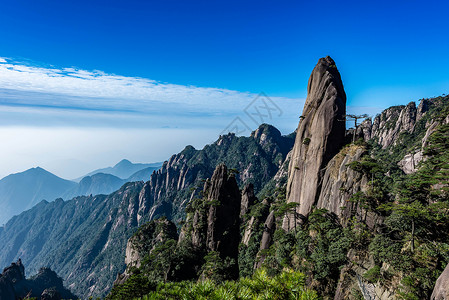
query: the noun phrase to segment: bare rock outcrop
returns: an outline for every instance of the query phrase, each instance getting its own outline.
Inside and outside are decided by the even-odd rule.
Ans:
[[[423,159],[423,153],[422,149],[415,153],[411,153],[404,156],[404,157],[400,162],[399,160],[398,166],[402,169],[405,174],[410,174],[415,173],[418,169],[418,165]]]
[[[219,252],[222,258],[227,257],[237,259],[238,253],[238,246],[240,239],[239,227],[241,199],[240,191],[234,176],[228,176],[227,168],[223,163],[216,168],[212,177],[207,199],[211,204],[209,208],[207,222],[207,232],[206,245],[209,251],[215,251]]]
[[[216,167],[211,179],[206,180],[203,190],[203,198],[196,201],[191,208],[195,211],[191,220],[188,215],[186,223],[182,230],[182,239],[190,237],[193,246],[197,249],[201,249],[205,251],[215,251],[219,252],[221,257],[227,257],[236,258],[238,253],[238,244],[240,240],[239,228],[240,222],[241,196],[235,177],[228,174],[227,168],[223,163]],[[187,232],[187,228],[191,228],[191,232]]]
[[[433,291],[430,299],[433,300],[445,300],[449,299],[449,263],[437,280]]]
[[[271,245],[273,241],[273,235],[276,227],[274,211],[271,211],[266,220],[264,224],[264,229],[260,245],[260,250],[264,250],[268,249]],[[259,268],[261,267],[264,260],[265,260],[266,256],[263,252],[259,251],[259,253],[255,263],[255,269]]]
[[[154,220],[141,226],[135,234],[128,240],[126,250],[125,263],[127,267],[124,273],[118,275],[113,285],[123,284],[131,275],[130,268],[139,268],[144,257],[152,252],[154,248],[170,239],[176,240],[178,238],[176,225],[165,218]]]
[[[345,122],[342,121],[346,112],[346,96],[341,78],[334,61],[329,56],[320,59],[312,72],[308,84],[308,94],[301,118],[297,130],[296,137],[288,172],[287,197],[288,202],[295,202],[299,203],[298,213],[306,217],[317,202],[320,191],[323,171],[329,161],[341,148],[345,135]],[[285,217],[283,227],[288,230],[294,226]]]
[[[384,149],[394,144],[397,140],[400,133],[405,131],[411,133],[414,129],[416,123],[418,111],[415,102],[411,102],[406,106],[394,106],[385,110],[374,118],[371,127],[367,126],[363,126],[363,129],[365,138],[374,139],[374,137],[377,141]]]
[[[175,224],[165,218],[161,218],[141,226],[137,232],[129,239],[127,244],[125,262],[127,266],[140,267],[142,258],[151,252],[155,246],[164,242],[170,239],[177,240],[177,230]]]
[[[361,173],[350,168],[350,163],[360,160],[365,151],[364,147],[353,145],[346,147],[331,160],[327,166],[323,179],[322,189],[317,204],[317,208],[324,208],[342,218],[349,218],[355,208],[353,203],[349,202],[350,196],[365,189],[367,182],[367,178]]]
[[[20,258],[18,261],[5,268],[0,275],[0,300],[27,299],[31,298],[36,299],[56,300],[65,299],[79,299],[63,286],[63,281],[55,272],[48,268],[41,268],[37,274],[29,279],[25,278],[25,269]]]
[[[241,219],[246,215],[249,210],[250,207],[254,204],[257,199],[254,193],[254,188],[253,184],[247,184],[243,189],[241,198],[241,202],[240,217]]]

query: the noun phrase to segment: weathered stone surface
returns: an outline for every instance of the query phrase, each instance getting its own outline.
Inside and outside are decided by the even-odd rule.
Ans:
[[[242,192],[241,201],[240,218],[242,218],[246,215],[249,210],[250,207],[254,204],[257,199],[255,196],[254,192],[254,188],[253,184],[249,184],[244,187],[244,188]]]
[[[380,114],[376,116],[373,120],[370,119],[363,121],[359,127],[358,131],[364,138],[366,142],[371,139],[375,139],[384,149],[388,147],[396,144],[401,133],[406,132],[411,133],[415,130],[415,126],[426,114],[429,109],[432,105],[440,105],[437,103],[432,103],[426,99],[422,99],[417,108],[415,102],[410,102],[408,105],[396,106],[391,107],[385,110]],[[425,128],[429,128],[431,124],[427,124]]]
[[[418,106],[416,119],[417,123],[426,113],[429,110],[430,104],[429,100],[426,99],[422,99],[419,104]]]
[[[388,108],[374,118],[370,134],[370,139],[376,138],[378,142],[384,149],[395,143],[400,133],[404,131],[411,132],[413,131],[416,121],[417,111],[415,102],[411,102],[406,106],[396,106]]]
[[[418,169],[418,165],[423,159],[423,152],[424,151],[420,150],[413,154],[407,154],[400,162],[399,160],[398,166],[402,169],[405,174],[411,174],[417,171]]]
[[[247,246],[249,245],[249,241],[253,232],[253,226],[256,220],[254,216],[252,216],[247,223],[245,229],[244,234],[242,238],[242,243]]]
[[[360,191],[364,191],[366,189],[367,179],[361,172],[357,172],[350,168],[349,164],[359,160],[366,151],[364,147],[354,145],[350,145],[338,153],[328,164],[323,178],[323,182],[321,191],[317,205],[318,208],[323,208],[343,219],[349,218],[354,212],[356,210],[355,203],[349,202],[350,197],[354,194]]]
[[[65,288],[62,280],[55,272],[48,268],[41,268],[37,274],[29,279],[25,278],[25,269],[20,259],[6,268],[5,268],[0,275],[0,300],[28,299],[31,298],[51,300],[56,299],[76,299],[78,298]]]
[[[329,56],[319,60],[310,77],[308,85],[308,94],[301,118],[297,129],[296,138],[289,166],[287,190],[287,201],[300,203],[298,213],[305,216],[310,213],[312,206],[316,204],[320,190],[323,171],[329,161],[341,148],[345,135],[345,122],[342,121],[346,112],[346,97],[340,75],[334,62]],[[286,218],[283,225],[284,229],[292,228],[293,224],[288,224],[288,219]]]
[[[448,264],[442,273],[439,277],[436,282],[430,299],[433,300],[445,300],[449,299],[449,266]]]
[[[209,251],[217,251],[222,258],[229,257],[237,259],[238,253],[238,245],[240,241],[240,234],[239,229],[241,198],[240,191],[234,176],[228,176],[227,168],[224,164],[220,164],[215,170],[211,180],[210,187],[208,191],[208,201],[212,203],[209,208],[207,220],[207,233],[206,244]]]
[[[276,227],[274,211],[275,210],[271,211],[266,220],[264,224],[264,229],[260,245],[260,250],[264,250],[269,248],[271,245],[273,241],[273,235]],[[259,253],[254,266],[256,269],[261,267],[262,264],[265,259],[266,255],[259,252]]]
[[[161,244],[170,239],[174,240],[178,239],[177,233],[177,229],[174,223],[164,218],[154,220],[140,227],[138,231],[128,240],[126,250],[125,263],[127,267],[124,273],[118,275],[113,285],[123,284],[129,277],[131,275],[130,270],[131,267],[139,268],[145,255],[148,255],[157,245]]]
[[[275,220],[274,211],[271,211],[266,220],[264,226],[264,232],[261,241],[260,250],[268,249],[271,246],[272,242],[273,234],[275,230]]]

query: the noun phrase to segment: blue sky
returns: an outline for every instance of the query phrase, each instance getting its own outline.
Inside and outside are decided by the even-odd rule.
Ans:
[[[307,80],[319,57],[329,55],[333,57],[342,75],[348,97],[349,110],[374,114],[386,107],[447,93],[449,85],[449,48],[447,14],[449,4],[442,1],[167,1],[39,1],[7,0],[0,4],[0,70],[0,137],[11,151],[0,153],[7,161],[0,161],[0,177],[38,165],[65,177],[74,178],[91,169],[113,164],[123,158],[146,162],[164,160],[187,144],[201,147],[212,140],[237,116],[245,116],[242,111],[258,93],[264,92],[279,105],[284,113],[277,119],[270,120],[286,134],[295,129],[306,92]],[[61,143],[70,131],[73,137]]]

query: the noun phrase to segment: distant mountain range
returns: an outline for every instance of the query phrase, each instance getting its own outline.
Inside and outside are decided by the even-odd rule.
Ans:
[[[42,168],[38,167],[27,170],[23,172],[9,175],[0,180],[0,215],[0,225],[6,223],[11,217],[31,208],[42,200],[46,200],[51,201],[57,198],[70,199],[74,197],[84,195],[109,194],[119,189],[124,183],[132,181],[145,181],[149,180],[151,173],[162,165],[161,163],[143,164],[134,164],[129,161],[124,159],[114,166],[93,171],[75,181],[66,180],[51,173]]]
[[[89,195],[77,197],[67,201],[58,200],[50,202],[44,201],[17,216],[11,218],[5,226],[0,228],[0,267],[21,258],[31,274],[37,272],[41,266],[49,267],[62,277],[69,288],[83,299],[101,297],[108,293],[118,273],[124,272],[125,266],[125,252],[128,238],[137,230],[138,226],[164,215],[169,219],[181,220],[190,199],[199,196],[205,179],[211,177],[218,163],[225,162],[234,173],[238,184],[243,186],[252,182],[255,192],[263,193],[264,186],[276,183],[272,179],[282,167],[287,154],[294,144],[294,135],[283,136],[274,126],[263,124],[248,137],[241,137],[231,134],[220,136],[217,141],[199,150],[187,145],[184,150],[170,157],[145,183],[139,182],[126,183],[119,190],[107,195]],[[135,174],[145,174],[146,168]],[[80,182],[81,186],[89,179],[85,178]],[[104,173],[90,176],[94,182],[96,176]]]
[[[0,181],[0,205],[2,209],[0,211],[0,224],[6,223],[12,216],[17,214],[32,207],[44,199],[53,200],[56,198],[61,196],[69,190],[76,187],[78,183],[63,179],[39,167],[36,168],[33,168],[20,173],[8,175]]]
[[[121,179],[127,180],[136,173],[144,169],[148,169],[146,174],[150,174],[151,176],[152,171],[158,169],[162,166],[162,162],[145,164],[141,163],[133,163],[126,159],[123,159],[113,167],[109,167],[95,170],[81,177],[75,179],[72,181],[80,182],[84,177],[93,175],[101,173],[113,175]],[[149,175],[148,177],[144,177],[149,180]],[[143,179],[138,179],[138,181]]]

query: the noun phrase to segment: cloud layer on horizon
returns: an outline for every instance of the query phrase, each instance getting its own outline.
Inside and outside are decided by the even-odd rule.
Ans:
[[[216,140],[219,135],[238,128],[239,135],[248,135],[262,122],[274,125],[285,135],[296,129],[305,99],[268,96],[216,88],[185,86],[159,82],[149,79],[108,74],[100,71],[88,71],[71,68],[57,68],[32,65],[0,57],[0,138],[3,142],[3,149],[0,153],[0,177],[39,165],[67,178],[77,177],[90,170],[114,164],[124,157],[134,161],[151,162],[167,159],[188,144],[193,144],[199,148]],[[367,108],[354,107],[347,110],[367,112]]]
[[[167,159],[188,144],[192,144],[199,148],[214,141],[225,130],[238,118],[245,123],[241,135],[247,135],[262,122],[271,123],[287,134],[295,130],[304,99],[269,97],[278,109],[275,114],[270,112],[263,118],[253,118],[244,109],[258,97],[254,94],[223,89],[167,84],[143,78],[126,77],[97,71],[86,71],[73,68],[56,68],[31,65],[0,57],[0,138],[4,141],[0,156],[0,177],[39,165],[65,178],[73,178],[93,169],[114,164],[122,158],[128,158],[134,161],[149,162]]]
[[[74,68],[51,68],[25,64],[6,58],[0,58],[0,116],[4,116],[0,122],[0,126],[5,125],[66,126],[110,126],[163,127],[167,126],[178,127],[196,127],[208,124],[218,128],[224,126],[242,113],[245,108],[256,98],[256,94],[216,88],[177,85],[136,77],[128,77],[105,73],[101,71],[87,71]],[[269,97],[282,110],[282,118],[266,120],[287,130],[293,124],[304,103],[304,99],[296,99],[281,97]],[[116,119],[125,121],[116,123]]]

